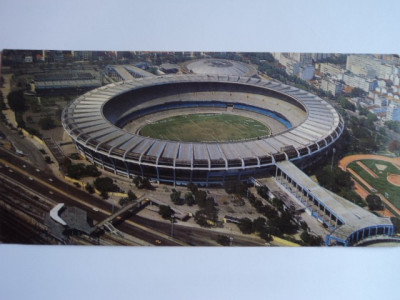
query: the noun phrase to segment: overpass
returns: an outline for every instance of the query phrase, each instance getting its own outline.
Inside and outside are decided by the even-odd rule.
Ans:
[[[127,205],[122,208],[115,213],[108,217],[104,220],[95,225],[99,229],[105,226],[107,227],[110,224],[117,218],[122,215],[126,212],[132,209],[141,209],[145,207],[150,204],[150,200],[142,196],[130,204]]]
[[[346,246],[354,245],[364,239],[376,236],[394,236],[394,227],[389,218],[379,217],[341,197],[325,189],[312,180],[292,163],[288,161],[276,162],[275,179],[287,192],[291,194],[306,207],[306,211],[327,227],[330,232],[326,237],[325,242],[327,246],[334,243]]]

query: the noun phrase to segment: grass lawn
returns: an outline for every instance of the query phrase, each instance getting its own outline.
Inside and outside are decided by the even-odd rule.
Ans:
[[[188,142],[211,142],[232,141],[253,138],[260,136],[265,136],[270,134],[270,129],[265,125],[255,120],[245,117],[228,114],[192,114],[188,115],[184,115],[167,118],[145,126],[140,131],[140,135],[146,136],[159,139]]]
[[[388,193],[389,197],[388,198],[394,205],[400,209],[400,188],[392,184],[387,181],[387,176],[391,174],[400,174],[400,170],[388,162],[376,160],[362,160],[361,162],[365,164],[369,168],[378,176],[378,178],[374,178],[354,161],[348,166],[352,169],[358,174],[367,182],[372,186],[380,193],[385,196],[385,193]],[[381,171],[377,168],[376,164],[381,165],[385,165],[386,169]]]

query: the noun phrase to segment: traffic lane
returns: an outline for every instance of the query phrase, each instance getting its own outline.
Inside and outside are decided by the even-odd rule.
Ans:
[[[93,207],[91,208],[66,196],[65,195],[42,184],[31,177],[29,177],[11,169],[0,165],[0,173],[1,173],[17,181],[35,191],[40,195],[43,195],[51,199],[56,203],[64,203],[69,206],[75,206],[87,212],[87,216],[91,219],[99,222],[107,218],[109,214],[99,211],[97,207]],[[133,225],[124,222],[115,226],[119,230],[143,240],[151,244],[160,245],[169,245],[176,246],[180,244],[164,238],[158,235],[150,233]]]
[[[1,158],[11,165],[15,166],[27,173],[33,178],[37,178],[50,184],[54,187],[59,189],[68,194],[73,196],[94,206],[98,207],[107,211],[112,211],[112,205],[109,203],[93,196],[89,194],[81,189],[79,189],[74,186],[64,182],[57,178],[51,171],[47,170],[42,170],[31,164],[21,158],[15,156],[0,148],[0,158]]]
[[[234,238],[233,245],[240,246],[265,246],[265,241],[259,238],[251,236],[242,236],[238,235],[219,232],[208,229],[193,227],[181,226],[175,222],[173,230],[173,235],[176,239],[185,241],[191,245],[202,246],[217,246],[216,242],[219,235],[225,235],[230,236]],[[146,226],[153,229],[167,234],[171,234],[171,224],[166,223],[158,221],[148,219],[138,216],[132,216],[131,218],[133,221]]]

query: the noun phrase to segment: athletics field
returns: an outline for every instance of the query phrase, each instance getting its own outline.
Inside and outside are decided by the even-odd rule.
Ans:
[[[255,138],[270,135],[270,130],[266,125],[247,117],[229,114],[208,114],[192,114],[170,117],[147,125],[141,128],[140,135],[159,139],[187,142],[215,142],[234,141]]]

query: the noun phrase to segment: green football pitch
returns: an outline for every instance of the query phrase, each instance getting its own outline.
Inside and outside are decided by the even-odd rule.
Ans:
[[[160,120],[151,124],[145,125],[140,131],[140,135],[160,139],[187,142],[211,142],[234,141],[245,139],[249,139],[269,135],[270,131],[267,126],[253,119],[241,116],[228,114],[190,114],[188,115],[176,116]]]

